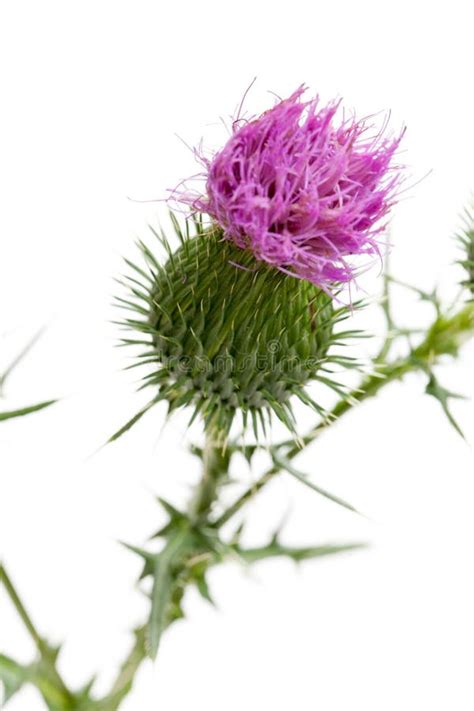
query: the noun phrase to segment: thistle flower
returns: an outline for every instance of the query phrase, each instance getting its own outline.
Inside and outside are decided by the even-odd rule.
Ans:
[[[338,102],[319,109],[317,100],[302,102],[303,87],[252,122],[236,126],[230,141],[206,165],[207,171],[206,196],[182,195],[178,198],[194,207],[194,234],[187,219],[184,230],[172,214],[173,225],[182,245],[174,252],[164,234],[157,234],[168,255],[164,265],[145,245],[141,247],[150,272],[134,266],[144,283],[138,291],[132,278],[132,300],[125,303],[136,308],[141,318],[126,321],[127,325],[150,336],[142,361],[156,366],[145,382],[159,390],[152,403],[165,398],[171,409],[190,404],[203,418],[206,429],[224,441],[237,412],[242,412],[244,425],[250,415],[256,434],[259,427],[265,428],[265,416],[273,413],[295,433],[291,402],[293,395],[322,413],[322,408],[306,394],[305,384],[316,379],[341,393],[341,386],[326,373],[330,362],[351,366],[353,360],[329,353],[330,347],[341,338],[332,331],[336,322],[347,315],[347,310],[335,308],[332,297],[341,284],[353,278],[355,270],[348,260],[349,255],[372,254],[378,251],[377,239],[383,229],[381,222],[394,200],[400,174],[390,165],[400,139],[385,139],[382,133],[367,139],[365,125],[349,119],[334,127]],[[206,227],[202,213],[210,215],[213,223]]]
[[[351,281],[358,270],[350,261],[352,255],[373,255],[379,252],[378,241],[385,227],[383,220],[394,202],[401,175],[391,162],[402,138],[384,138],[384,128],[374,137],[367,136],[370,126],[352,119],[344,119],[337,126],[335,121],[340,101],[320,107],[318,98],[303,102],[304,87],[299,87],[292,95],[250,122],[235,121],[232,137],[211,160],[200,156],[206,170],[206,195],[187,193],[176,196],[179,201],[189,204],[197,211],[208,213],[224,231],[224,237],[242,249],[250,249],[257,258],[289,274],[306,279],[323,288],[331,290],[334,284]]]

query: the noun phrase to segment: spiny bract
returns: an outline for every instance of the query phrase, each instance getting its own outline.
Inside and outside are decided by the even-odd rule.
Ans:
[[[245,425],[250,414],[255,432],[264,427],[272,412],[294,431],[290,399],[292,395],[321,411],[304,390],[305,383],[317,377],[321,366],[329,360],[327,352],[333,338],[333,324],[342,315],[334,307],[332,298],[310,282],[290,277],[277,269],[256,259],[251,250],[242,250],[223,238],[222,230],[215,226],[205,228],[199,216],[194,221],[196,234],[190,235],[188,219],[184,235],[176,219],[172,216],[181,244],[174,253],[165,237],[155,233],[167,250],[167,261],[163,265],[144,244],[140,244],[150,272],[129,263],[140,276],[140,284],[131,278],[133,301],[126,301],[125,305],[137,309],[140,319],[126,319],[126,326],[149,334],[148,349],[141,355],[141,362],[158,366],[145,377],[146,384],[158,388],[158,393],[154,401],[167,399],[171,410],[187,405],[194,406],[193,418],[200,412],[207,430],[224,439],[227,435],[237,411],[241,411]],[[138,341],[125,339],[128,344]]]

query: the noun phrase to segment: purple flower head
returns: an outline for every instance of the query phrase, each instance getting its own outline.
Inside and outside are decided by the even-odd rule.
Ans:
[[[256,257],[294,276],[309,280],[324,289],[329,289],[333,283],[349,282],[357,274],[351,258],[355,255],[379,254],[378,240],[385,227],[383,219],[393,204],[400,181],[400,172],[391,163],[402,136],[390,138],[383,136],[385,127],[374,136],[367,135],[371,128],[365,121],[343,118],[335,123],[340,101],[320,107],[318,98],[303,102],[304,86],[257,118],[248,122],[235,121],[230,139],[210,160],[200,156],[206,168],[206,194],[192,197],[188,193],[179,199],[208,214],[223,228],[225,237],[241,248],[252,250]]]

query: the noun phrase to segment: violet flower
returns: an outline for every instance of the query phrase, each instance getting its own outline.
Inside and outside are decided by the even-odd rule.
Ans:
[[[210,160],[200,155],[206,170],[206,194],[200,195],[186,193],[176,198],[197,210],[209,214],[223,229],[225,237],[242,249],[250,249],[258,260],[262,260],[291,275],[306,279],[326,290],[336,283],[350,282],[359,271],[350,258],[354,255],[375,255],[380,253],[379,242],[386,225],[384,218],[394,203],[401,178],[399,168],[392,163],[403,133],[394,138],[385,136],[385,126],[375,135],[368,135],[373,126],[353,118],[335,121],[341,103],[337,101],[321,107],[318,97],[308,101],[302,99],[305,89],[303,85],[289,97],[250,122],[234,121],[232,137]]]

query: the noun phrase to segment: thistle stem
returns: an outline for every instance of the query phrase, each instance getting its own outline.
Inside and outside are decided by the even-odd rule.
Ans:
[[[44,644],[44,643],[26,610],[3,564],[0,568],[0,581],[4,584],[6,591],[18,614],[36,645],[40,652]]]
[[[381,307],[386,321],[386,333],[384,341],[380,350],[375,359],[375,363],[383,363],[388,357],[394,338],[393,331],[395,326],[391,310],[390,289],[390,278],[388,274],[390,254],[388,250],[385,259],[385,269],[383,281],[383,290]]]
[[[55,657],[55,652],[41,636],[37,630],[30,617],[15,588],[11,579],[7,573],[3,563],[0,567],[0,580],[4,585],[7,593],[19,616],[34,642],[44,664],[47,665],[52,680],[64,699],[65,703],[69,705],[73,700],[73,694],[70,692],[56,668]]]
[[[212,525],[216,528],[220,528],[226,523],[249,501],[273,478],[273,476],[279,472],[279,468],[275,466],[272,466],[237,499]]]
[[[108,711],[114,711],[119,708],[121,702],[131,689],[137,672],[146,656],[145,635],[145,626],[135,629],[135,642],[128,655],[122,665],[109,694],[103,701],[103,704]]]
[[[228,468],[230,456],[224,445],[211,432],[206,435],[205,445],[202,456],[203,466],[202,477],[197,487],[190,504],[190,517],[193,522],[201,521],[206,519],[218,494],[219,487],[224,478],[228,476]]]

